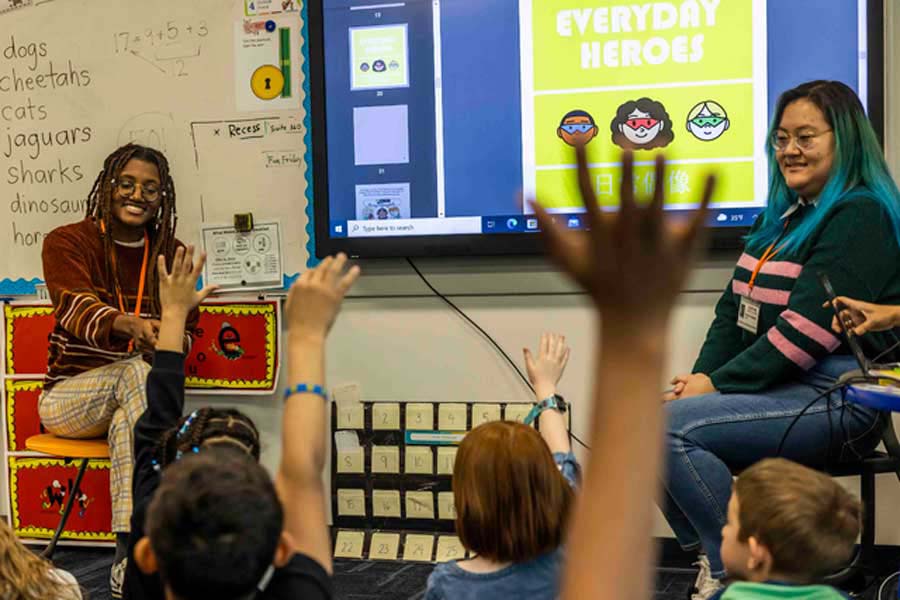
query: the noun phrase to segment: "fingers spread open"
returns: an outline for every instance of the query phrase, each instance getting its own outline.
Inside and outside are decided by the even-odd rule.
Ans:
[[[665,195],[665,157],[661,154],[657,154],[655,161],[655,181],[654,192],[651,204],[649,208],[655,213],[662,213]]]
[[[310,278],[310,282],[320,282],[325,280],[329,269],[334,261],[334,256],[328,256],[315,268],[311,270]]]
[[[338,290],[341,295],[345,295],[353,285],[360,275],[362,271],[358,265],[354,265],[342,276],[337,286]]]
[[[347,255],[340,252],[330,264],[326,274],[326,281],[334,285],[340,278],[344,270],[348,260]]]
[[[166,260],[164,255],[160,254],[157,258],[157,267],[158,273],[160,280],[166,279],[169,275],[166,265]]]
[[[591,227],[595,226],[598,220],[599,209],[597,201],[591,181],[586,151],[584,145],[578,145],[576,148],[576,156],[578,168],[578,181],[583,203],[587,212],[587,219]]]
[[[194,245],[188,245],[184,253],[184,257],[182,262],[180,263],[178,273],[180,275],[189,275],[192,271],[193,265]]]
[[[196,262],[193,266],[193,269],[191,274],[194,279],[198,279],[201,275],[203,271],[204,266],[207,259],[207,255],[205,252],[201,252]]]
[[[699,207],[695,212],[691,220],[690,226],[683,231],[681,241],[682,247],[682,251],[688,251],[692,250],[701,236],[700,232],[705,229],[709,205],[718,180],[715,175],[709,175],[704,182],[704,188]]]
[[[548,255],[561,267],[573,276],[579,277],[577,255],[579,250],[578,245],[570,238],[573,234],[555,223],[552,218],[541,205],[532,200],[531,205],[539,222]]]

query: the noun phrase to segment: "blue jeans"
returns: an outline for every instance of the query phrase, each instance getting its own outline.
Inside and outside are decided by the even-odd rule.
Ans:
[[[832,356],[821,361],[810,371],[790,382],[760,393],[732,394],[713,393],[671,402],[666,405],[668,422],[666,443],[667,469],[661,509],[684,550],[704,550],[709,559],[713,576],[721,579],[726,573],[720,557],[721,530],[727,520],[727,507],[732,487],[732,471],[743,469],[764,458],[774,456],[789,424],[817,396],[833,384],[840,375],[858,367],[852,357]],[[815,402],[794,425],[784,444],[781,456],[814,468],[819,468],[871,452],[880,441],[877,412],[857,405],[848,404],[843,408],[839,390]]]

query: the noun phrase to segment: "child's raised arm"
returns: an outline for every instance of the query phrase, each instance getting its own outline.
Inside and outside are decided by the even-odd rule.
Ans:
[[[184,371],[183,338],[187,316],[216,288],[210,285],[197,292],[196,285],[206,259],[204,253],[198,258],[197,265],[193,264],[193,246],[177,249],[173,259],[171,272],[166,268],[164,256],[158,258],[159,278],[159,288],[162,316],[154,363],[147,379],[148,407],[138,420],[134,429],[135,461],[133,492],[136,505],[141,499],[150,497],[158,484],[158,474],[151,466],[154,451],[163,433],[173,427],[182,415],[184,400]]]
[[[326,521],[326,495],[322,478],[329,427],[326,423],[325,362],[325,341],[345,295],[359,275],[359,267],[347,268],[347,257],[341,253],[336,258],[328,257],[317,268],[304,272],[291,288],[285,309],[288,332],[288,346],[289,376],[283,418],[282,457],[276,483],[285,511],[285,531],[291,539],[295,550],[317,561],[330,573],[332,568],[330,535]]]
[[[567,542],[568,548],[562,591],[563,599],[602,598],[648,598],[652,557],[651,534],[654,498],[658,491],[662,458],[663,414],[659,397],[665,341],[670,313],[691,264],[715,180],[707,179],[700,211],[687,222],[668,224],[663,214],[664,188],[664,162],[660,157],[656,162],[655,193],[648,205],[638,206],[633,193],[633,155],[625,154],[622,167],[621,207],[618,215],[601,214],[594,192],[583,146],[578,148],[578,180],[589,230],[585,232],[569,232],[558,226],[539,205],[534,205],[550,255],[590,294],[601,316],[597,337],[597,352],[590,440],[591,451]]]
[[[562,376],[568,361],[570,349],[565,342],[565,337],[558,334],[543,333],[536,356],[527,348],[523,350],[528,377],[535,392],[535,401],[540,404],[557,394],[557,385]],[[542,411],[538,418],[541,435],[553,454],[568,454],[571,449],[566,423],[567,417],[563,412],[550,408]]]

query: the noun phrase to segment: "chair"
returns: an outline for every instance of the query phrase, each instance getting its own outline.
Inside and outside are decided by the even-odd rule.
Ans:
[[[882,410],[879,414],[882,428],[882,439],[886,452],[876,451],[858,461],[830,466],[825,471],[833,477],[859,476],[860,480],[860,496],[863,509],[860,544],[852,562],[843,569],[826,577],[826,583],[836,586],[850,582],[864,575],[864,571],[874,565],[875,527],[875,475],[894,472],[900,481],[900,443],[897,438],[890,412]]]
[[[49,544],[42,553],[43,558],[51,559],[68,519],[90,459],[109,459],[109,447],[106,439],[87,439],[81,440],[60,438],[52,434],[40,434],[31,436],[26,440],[25,445],[28,450],[41,453],[62,459],[68,462],[81,458],[80,466],[73,487],[69,492],[58,526]]]

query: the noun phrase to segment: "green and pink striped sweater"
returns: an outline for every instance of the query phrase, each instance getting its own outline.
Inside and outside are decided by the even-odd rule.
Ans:
[[[792,379],[831,353],[845,354],[849,352],[838,335],[831,331],[832,310],[822,306],[827,298],[816,274],[826,272],[838,294],[866,301],[887,304],[900,304],[900,251],[888,216],[874,199],[863,197],[839,203],[831,209],[831,213],[796,252],[781,251],[763,266],[751,291],[749,285],[751,275],[766,248],[746,248],[738,262],[732,279],[716,306],[714,319],[692,372],[708,374],[717,390],[723,393],[758,392]],[[748,295],[761,304],[758,331],[753,335],[737,326],[737,319],[741,295]],[[864,341],[867,356],[873,358],[892,344],[887,334],[869,334]],[[818,206],[800,206],[791,216],[788,227],[789,232]]]

